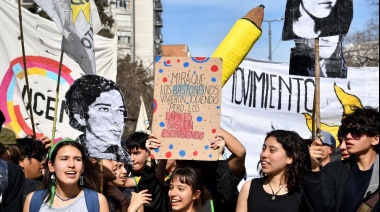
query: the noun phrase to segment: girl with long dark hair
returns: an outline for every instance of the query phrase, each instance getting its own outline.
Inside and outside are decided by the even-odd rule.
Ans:
[[[239,195],[238,203],[236,211],[239,212],[265,211],[270,212],[290,212],[305,211],[304,206],[302,190],[302,185],[304,172],[308,163],[307,145],[297,133],[283,130],[276,130],[267,134],[262,150],[259,163],[261,178],[254,179],[245,183]]]

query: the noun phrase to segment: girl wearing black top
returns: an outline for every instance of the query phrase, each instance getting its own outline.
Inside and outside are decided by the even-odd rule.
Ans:
[[[269,133],[266,137],[260,157],[258,167],[262,166],[260,172],[262,178],[247,181],[242,188],[239,197],[236,211],[241,212],[264,211],[268,212],[275,211],[288,212],[307,211],[303,208],[302,193],[302,183],[304,171],[308,163],[307,146],[302,139],[297,133],[283,130],[276,130]]]

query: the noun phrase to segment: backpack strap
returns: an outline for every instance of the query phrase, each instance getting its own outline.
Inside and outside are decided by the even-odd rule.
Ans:
[[[29,210],[31,212],[39,212],[40,209],[43,202],[43,195],[45,191],[45,189],[42,189],[35,191],[32,196],[30,203]]]
[[[1,159],[0,160],[0,195],[0,211],[3,211],[4,204],[1,204],[4,200],[5,193],[7,193],[8,185],[8,166],[7,162]]]
[[[86,188],[84,188],[84,192],[86,204],[87,208],[89,212],[99,212],[100,210],[100,205],[99,201],[98,194],[97,192]]]
[[[377,190],[374,194],[369,197],[366,201],[362,202],[358,210],[356,211],[361,212],[372,212],[375,207],[375,206],[379,200],[379,190]]]

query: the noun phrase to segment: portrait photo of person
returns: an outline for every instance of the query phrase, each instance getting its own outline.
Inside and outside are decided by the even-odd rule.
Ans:
[[[347,78],[347,70],[344,65],[342,51],[342,44],[344,36],[337,36],[323,37],[319,38],[320,42],[319,41],[320,75],[321,77],[338,78]],[[297,47],[291,49],[290,63],[289,70],[289,74],[293,75],[304,76],[315,76],[315,39],[295,39],[295,46]]]
[[[353,0],[288,0],[286,5],[285,20],[283,29],[282,40],[287,40],[303,38],[308,39],[312,38],[325,37],[336,35],[344,35],[348,33],[353,17]]]
[[[121,139],[127,118],[127,112],[123,96],[120,89],[115,82],[96,75],[86,75],[74,81],[65,95],[66,101],[66,110],[70,120],[70,124],[73,128],[83,132],[77,140],[84,145],[86,150],[91,157],[116,161],[120,161],[126,164],[130,163],[130,157],[121,146]]]

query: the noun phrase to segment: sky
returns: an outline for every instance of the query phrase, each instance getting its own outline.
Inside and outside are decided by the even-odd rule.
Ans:
[[[162,32],[163,36],[164,44],[188,44],[192,56],[211,56],[238,19],[244,16],[253,8],[261,4],[265,4],[265,11],[264,20],[269,20],[280,19],[285,13],[286,0],[272,0],[265,3],[254,0],[162,0],[163,8],[162,19],[163,17],[163,28]],[[295,46],[293,41],[281,41],[282,30],[284,22],[280,21],[271,23],[272,33],[272,60],[278,62],[289,62],[290,54],[290,49]],[[369,0],[354,0],[354,16],[349,33],[358,30],[363,29],[373,13],[373,11],[369,4]],[[269,23],[263,23],[261,37],[254,46],[248,56],[255,59],[268,60],[269,54]]]

